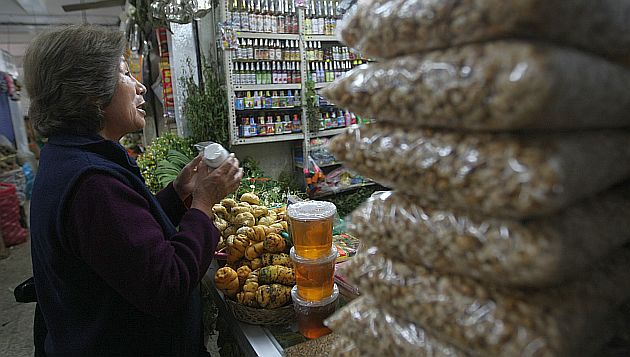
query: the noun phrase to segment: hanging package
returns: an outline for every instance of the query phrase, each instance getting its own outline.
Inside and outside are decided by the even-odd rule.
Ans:
[[[354,8],[349,11],[338,28],[338,32],[345,43],[371,57],[388,58],[469,43],[508,38],[521,38],[546,40],[584,49],[626,62],[630,57],[630,2],[615,0],[564,0],[558,1],[524,0],[515,1],[489,0],[462,1],[456,0],[359,0]]]
[[[544,129],[606,128],[628,126],[630,122],[630,95],[630,70],[595,56],[570,49],[522,42],[499,42],[477,44],[397,58],[387,61],[358,67],[322,91],[327,99],[358,114],[411,127],[435,127],[479,130]]]
[[[500,219],[480,216],[473,210],[450,210],[419,204],[417,199],[398,192],[389,191],[376,194],[351,214],[351,234],[361,238],[363,243],[375,246],[410,264],[419,264],[443,273],[456,273],[500,285],[527,287],[540,287],[553,285],[578,275],[608,254],[630,240],[630,185],[626,184],[578,202],[553,215],[529,220]]]
[[[483,285],[475,280],[456,275],[438,274],[419,265],[408,265],[389,257],[375,247],[369,247],[345,264],[344,272],[353,282],[358,284],[362,292],[377,299],[379,305],[425,328],[427,332],[443,341],[447,341],[463,350],[481,356],[588,356],[600,349],[614,333],[617,327],[615,319],[616,311],[630,296],[630,248],[621,249],[600,262],[590,271],[575,281],[548,289],[504,289]]]
[[[431,336],[420,326],[392,314],[377,303],[369,296],[361,296],[348,304],[332,316],[327,319],[325,323],[337,334],[348,337],[362,351],[367,351],[366,355],[380,356],[419,357],[431,357],[446,356],[455,357],[468,355],[458,349]]]
[[[630,132],[625,130],[611,130],[559,133],[513,134],[470,133],[424,129],[410,129],[377,123],[361,127],[353,127],[331,140],[330,151],[349,168],[386,186],[417,197],[424,203],[438,204],[446,208],[473,209],[488,216],[521,218],[549,214],[574,202],[602,191],[630,177]]]

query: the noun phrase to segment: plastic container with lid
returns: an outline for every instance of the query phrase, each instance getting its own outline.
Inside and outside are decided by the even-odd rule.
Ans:
[[[287,209],[287,214],[289,219],[290,233],[295,248],[296,254],[303,258],[312,259],[319,259],[329,255],[332,244],[332,232],[334,217],[336,213],[336,206],[331,202],[311,200],[299,202],[289,205]]]
[[[324,258],[316,259],[306,259],[296,254],[293,246],[290,251],[290,255],[295,267],[294,271],[296,276],[297,292],[302,299],[309,301],[318,301],[327,297],[333,294],[335,264],[338,253],[335,247],[329,250],[330,254]]]
[[[333,332],[323,324],[324,320],[335,312],[337,305],[339,293],[336,283],[333,288],[333,293],[328,297],[319,301],[307,301],[299,297],[297,290],[297,285],[293,287],[291,293],[295,310],[298,329],[303,336],[313,339]]]
[[[202,142],[194,145],[198,151],[203,153],[203,159],[208,167],[214,169],[220,166],[228,157],[230,153],[221,145],[217,143],[211,142]]]

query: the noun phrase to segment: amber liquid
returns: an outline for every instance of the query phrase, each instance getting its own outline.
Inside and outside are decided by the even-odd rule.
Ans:
[[[298,287],[297,290],[298,295],[303,299],[309,301],[319,301],[332,295],[334,283],[334,275],[335,260],[334,260],[320,264],[301,264],[295,261],[296,282]]]
[[[311,259],[317,259],[329,256],[332,245],[332,237],[333,217],[321,220],[307,221],[302,221],[291,219],[289,221],[291,237],[293,241],[297,255],[304,258]]]
[[[336,300],[335,302],[323,307],[309,308],[301,307],[299,312],[298,310],[296,314],[298,329],[302,335],[310,339],[321,337],[332,332],[330,329],[323,325],[323,321],[328,317],[334,313],[336,305]]]

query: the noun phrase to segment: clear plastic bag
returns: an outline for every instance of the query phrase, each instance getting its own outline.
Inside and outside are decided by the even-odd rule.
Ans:
[[[338,334],[349,337],[365,356],[431,357],[460,356],[467,356],[464,352],[448,344],[442,342],[427,334],[422,327],[391,314],[380,306],[370,296],[361,296],[348,304],[342,309],[326,320],[326,324]]]
[[[397,58],[384,62],[360,66],[321,91],[328,100],[361,115],[412,127],[424,126],[478,130],[493,130],[550,128],[557,129],[622,127],[630,125],[630,70],[597,57],[569,49],[522,42],[500,42],[476,44],[418,55]]]
[[[574,204],[556,214],[546,217],[522,221],[481,217],[472,212],[446,210],[420,204],[413,198],[397,192],[382,192],[373,196],[351,214],[350,232],[361,239],[365,245],[373,245],[408,263],[421,264],[443,273],[454,273],[468,276],[499,285],[527,287],[541,287],[559,283],[580,273],[593,263],[630,240],[630,184],[625,184]]]
[[[349,168],[386,186],[417,197],[425,203],[438,204],[442,207],[472,209],[489,216],[522,218],[550,213],[578,200],[602,191],[630,177],[630,131],[610,130],[562,133],[509,134],[470,133],[424,129],[410,129],[383,124],[371,124],[363,127],[354,126],[332,139],[330,147],[332,153]]]
[[[630,56],[630,2],[614,0],[567,0],[555,1],[525,0],[513,1],[493,0],[458,1],[454,0],[359,0],[356,5],[344,18],[337,31],[339,36],[347,44],[372,57],[387,58],[468,43],[516,37],[541,39],[573,46],[623,60]]]
[[[350,260],[343,269],[353,281],[359,284],[362,292],[375,297],[380,305],[395,313],[423,326],[430,334],[443,341],[448,341],[463,350],[472,354],[483,356],[587,356],[600,349],[613,334],[615,326],[612,319],[618,307],[630,297],[630,249],[625,248],[602,260],[579,280],[550,289],[504,289],[483,285],[475,280],[455,275],[439,275],[418,265],[407,265],[388,257],[375,247],[370,247]]]
[[[335,334],[335,337],[330,347],[329,355],[335,357],[361,357],[366,356],[369,354],[365,351],[360,350],[352,340],[343,336],[344,335]]]

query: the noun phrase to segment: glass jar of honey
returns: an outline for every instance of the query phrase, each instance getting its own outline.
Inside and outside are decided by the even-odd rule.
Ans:
[[[333,219],[337,209],[333,203],[322,201],[303,201],[289,205],[287,209],[287,213],[289,220],[289,228],[294,247],[297,255],[304,258],[311,259],[319,259],[329,255],[332,244]]]
[[[306,259],[296,254],[294,246],[290,252],[291,259],[294,263],[296,280],[297,292],[300,298],[309,301],[319,301],[332,295],[333,291],[335,264],[338,253],[335,248],[329,249],[329,255],[323,258],[317,259]]]
[[[297,321],[298,329],[302,335],[310,339],[317,338],[328,334],[332,331],[323,324],[324,320],[334,313],[336,309],[339,293],[339,291],[335,283],[333,290],[333,294],[319,301],[307,301],[300,298],[297,292],[297,286],[294,286],[291,292]]]

